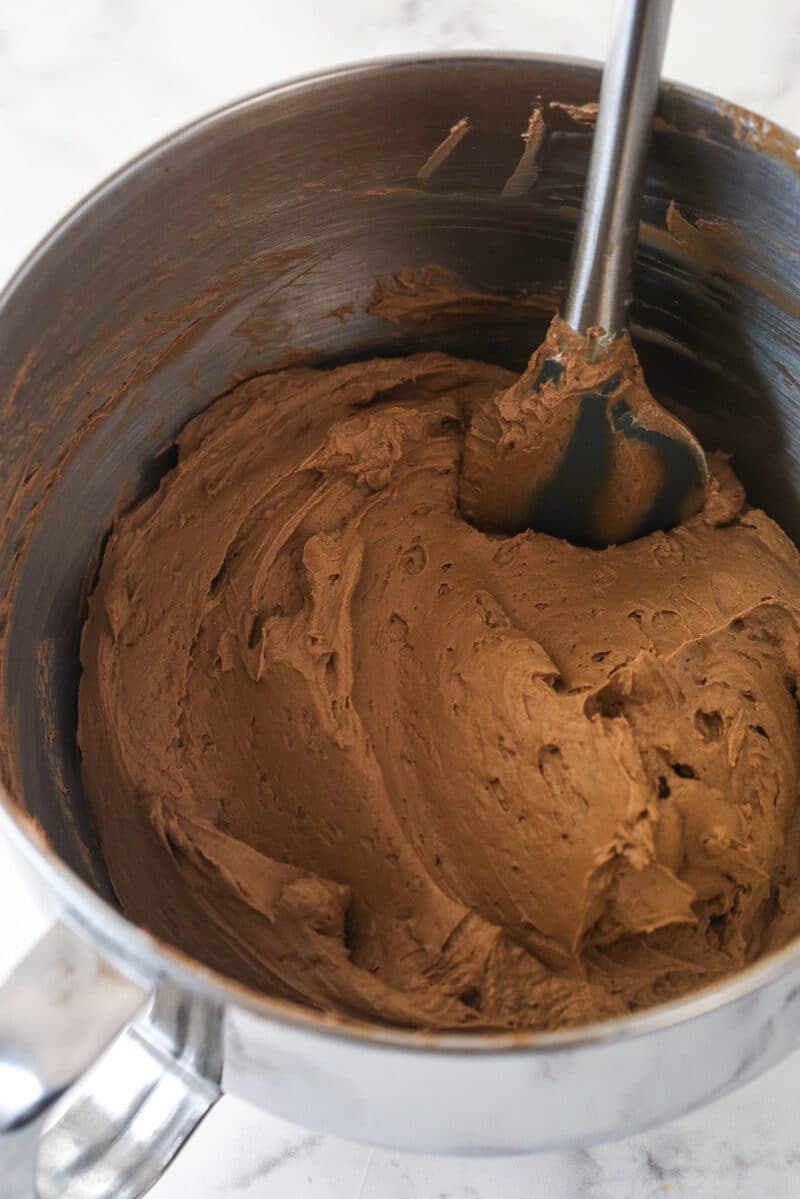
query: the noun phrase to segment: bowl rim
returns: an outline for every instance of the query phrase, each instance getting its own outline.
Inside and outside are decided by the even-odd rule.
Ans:
[[[318,1011],[296,1002],[272,997],[207,966],[137,925],[89,886],[50,848],[40,827],[18,806],[0,781],[0,831],[64,905],[58,917],[91,940],[99,952],[124,973],[149,987],[164,974],[190,992],[280,1027],[288,1033],[325,1037],[369,1047],[433,1056],[517,1054],[529,1055],[601,1047],[638,1038],[696,1019],[748,997],[800,969],[800,938],[727,978],[690,995],[635,1013],[554,1032],[523,1030],[487,1032],[422,1030],[378,1025],[354,1017]],[[96,185],[66,213],[34,247],[0,289],[0,316],[15,301],[15,294],[76,222],[89,214],[94,205],[158,160],[160,156],[240,113],[278,101],[297,91],[313,96],[315,88],[361,76],[433,67],[551,65],[599,80],[603,65],[592,59],[537,53],[459,51],[383,56],[304,73],[219,106],[186,123],[136,154]],[[785,138],[800,160],[800,139],[780,125],[702,90],[664,79],[662,89],[729,117],[732,111],[751,128],[764,128]],[[770,155],[769,146],[752,148]]]

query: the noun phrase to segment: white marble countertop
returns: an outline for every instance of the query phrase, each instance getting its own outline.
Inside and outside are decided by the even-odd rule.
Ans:
[[[4,0],[0,8],[0,280],[4,279],[60,215],[97,181],[154,139],[209,108],[292,75],[369,56],[416,51],[510,48],[602,58],[614,6],[611,0],[344,0],[335,5],[318,0],[73,0]],[[800,1087],[800,1057],[794,1056],[760,1080],[710,1108],[649,1134],[597,1149],[538,1157],[459,1161],[374,1150],[308,1134],[226,1098],[214,1110],[169,1173],[152,1191],[154,1199],[240,1199],[661,1199],[796,1199],[800,1194],[800,1130],[796,1116]],[[800,2],[792,0],[676,0],[665,70],[667,76],[717,93],[794,129],[800,128]],[[32,943],[43,923],[0,843],[0,976]]]

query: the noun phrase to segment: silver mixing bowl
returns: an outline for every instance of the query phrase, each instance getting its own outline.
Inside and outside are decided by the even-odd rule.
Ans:
[[[153,488],[171,460],[167,447],[184,422],[235,382],[307,349],[321,364],[433,346],[521,367],[546,326],[548,305],[502,302],[523,292],[553,298],[564,275],[587,162],[590,127],[550,101],[579,105],[597,98],[599,68],[583,63],[505,56],[407,60],[360,65],[276,88],[200,120],[128,165],[74,210],[23,266],[0,299],[0,633],[3,657],[0,821],[53,918],[52,929],[0,991],[0,1169],[5,1195],[134,1197],[155,1179],[221,1093],[228,1092],[313,1129],[402,1148],[475,1154],[541,1150],[627,1135],[689,1110],[745,1082],[789,1052],[800,1039],[800,945],[794,945],[712,989],[639,1015],[559,1034],[435,1035],[375,1028],[319,1015],[245,990],[134,927],[116,906],[81,790],[75,735],[78,638],[88,580],[118,499]],[[753,500],[800,537],[798,148],[789,135],[708,95],[664,86],[649,164],[635,287],[634,333],[650,383],[709,446],[730,450]],[[484,297],[425,323],[391,323],[369,307],[377,279],[433,264],[454,272]],[[524,148],[520,139],[535,100],[544,106],[548,129],[535,171],[502,195]],[[470,130],[436,171],[417,171],[462,116]],[[69,1089],[41,1137],[52,1102]]]

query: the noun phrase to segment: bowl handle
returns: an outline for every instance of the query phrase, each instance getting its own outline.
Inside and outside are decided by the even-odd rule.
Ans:
[[[163,981],[150,995],[101,959],[90,945],[62,924],[56,922],[0,988],[0,1171],[3,1199],[137,1199],[153,1185],[219,1097],[221,1068],[221,1010]]]

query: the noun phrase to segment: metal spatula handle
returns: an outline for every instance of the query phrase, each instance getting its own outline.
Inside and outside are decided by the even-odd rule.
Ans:
[[[570,273],[570,284],[561,316],[579,334],[599,325],[611,338],[626,328],[638,227],[642,185],[659,84],[672,0],[624,0],[613,43],[602,77],[599,111]]]

